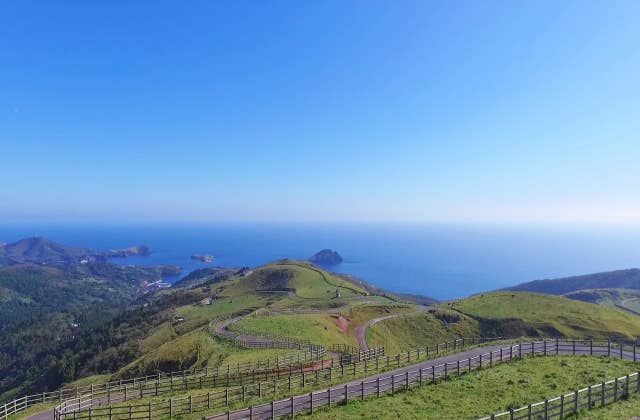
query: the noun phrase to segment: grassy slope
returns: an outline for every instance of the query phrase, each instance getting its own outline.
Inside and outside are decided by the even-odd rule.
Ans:
[[[589,289],[572,292],[565,295],[567,297],[571,299],[578,300],[586,302],[595,303],[613,308],[640,312],[640,290],[622,289],[617,289]]]
[[[340,344],[357,345],[355,337],[351,334],[342,332],[335,322],[334,316],[326,314],[297,314],[295,315],[259,316],[246,318],[232,327],[243,328],[249,331],[256,332],[264,332],[303,339],[307,339],[314,343],[327,345],[334,344]]]
[[[518,319],[541,332],[577,337],[591,336],[596,338],[613,337],[632,339],[640,334],[640,317],[632,314],[602,306],[555,296],[521,292],[496,292],[478,295],[465,299],[448,303],[447,306],[466,314],[487,319]]]
[[[284,260],[261,267],[239,281],[236,286],[236,290],[248,292],[258,290],[274,290],[295,289],[295,294],[299,297],[310,299],[325,299],[333,297],[337,288],[343,297],[347,297],[365,294],[366,292],[344,280],[335,276],[308,263],[290,260]]]
[[[539,401],[592,384],[637,370],[637,365],[631,362],[613,359],[582,356],[550,356],[511,362],[478,372],[478,371],[432,386],[426,386],[379,399],[369,398],[363,402],[355,401],[343,406],[320,412],[309,417],[316,419],[392,419],[396,418],[409,419],[451,419],[476,418],[507,409],[520,407],[530,403]]]
[[[349,324],[345,332],[336,323],[337,314],[304,314],[267,316],[251,315],[230,328],[242,328],[256,333],[263,332],[310,340],[315,343],[328,345],[333,344],[345,344],[357,346],[357,341],[354,335],[355,328],[370,319],[396,314],[403,314],[416,311],[416,307],[412,305],[390,305],[386,303],[368,304],[350,307],[341,313]]]
[[[415,315],[390,319],[378,323],[368,329],[367,342],[370,347],[384,346],[387,353],[392,354],[418,347],[439,343],[461,337],[477,336],[479,332],[478,322],[470,317],[461,314],[456,322],[447,322],[438,318],[429,312]]]

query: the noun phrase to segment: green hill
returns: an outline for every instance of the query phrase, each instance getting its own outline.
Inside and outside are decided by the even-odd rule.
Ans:
[[[329,299],[335,296],[336,290],[344,297],[367,295],[366,291],[309,263],[292,260],[281,260],[259,268],[242,278],[235,286],[235,290],[239,292],[270,291],[292,292],[299,297],[309,299]]]
[[[591,289],[616,288],[640,290],[640,269],[635,268],[633,269],[620,270],[555,279],[537,280],[520,284],[516,286],[508,288],[505,290],[524,291],[560,295],[565,294],[579,290]]]
[[[522,292],[493,292],[473,296],[469,298],[447,303],[448,307],[479,320],[482,328],[487,332],[503,332],[500,335],[536,335],[604,338],[608,337],[632,340],[640,334],[640,317],[635,315],[608,307],[550,295]]]
[[[591,303],[596,303],[602,305],[627,311],[640,316],[640,290],[622,289],[587,289],[569,293],[565,295],[568,298]]]

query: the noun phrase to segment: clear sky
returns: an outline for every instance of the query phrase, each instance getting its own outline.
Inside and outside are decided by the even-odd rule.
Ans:
[[[569,221],[640,222],[640,2],[636,1],[188,1],[10,1],[0,2],[0,219],[73,219],[217,221],[421,221],[488,222]]]

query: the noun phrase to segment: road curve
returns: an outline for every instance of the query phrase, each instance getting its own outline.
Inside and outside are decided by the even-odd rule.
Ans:
[[[369,320],[363,324],[359,326],[354,330],[354,334],[358,341],[361,351],[368,351],[369,349],[368,345],[366,341],[366,330],[377,323],[386,320],[399,317],[414,315],[425,312],[431,309],[435,309],[435,307],[429,306],[420,306],[418,311],[413,312],[405,314],[400,314],[390,315]]]
[[[521,346],[517,344],[486,346],[434,359],[340,384],[316,392],[304,394],[274,402],[272,405],[266,404],[238,410],[233,412],[204,417],[207,420],[242,419],[265,420],[300,412],[308,412],[313,400],[313,407],[316,408],[330,404],[337,404],[345,400],[345,390],[349,388],[349,398],[357,398],[361,396],[392,390],[395,385],[395,390],[403,390],[405,383],[417,384],[422,377],[428,383],[432,377],[455,376],[459,368],[460,372],[499,363],[500,359],[507,361],[522,355],[530,354],[591,355],[609,355],[613,357],[634,360],[635,354],[630,351],[616,348],[612,351],[605,346],[593,346],[587,341],[553,341],[523,342]],[[559,344],[556,351],[555,343]]]

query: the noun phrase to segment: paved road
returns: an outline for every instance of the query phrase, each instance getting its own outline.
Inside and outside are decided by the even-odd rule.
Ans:
[[[455,376],[458,370],[462,371],[488,366],[499,362],[500,358],[506,361],[519,356],[521,350],[523,355],[532,353],[541,354],[556,354],[556,341],[548,341],[546,345],[542,342],[524,342],[520,351],[519,345],[498,345],[488,346],[450,355],[367,377],[338,385],[310,394],[308,393],[276,402],[272,405],[263,405],[232,412],[229,418],[234,420],[243,419],[271,419],[273,415],[278,416],[289,415],[293,412],[310,411],[312,400],[313,408],[344,401],[347,388],[349,399],[360,398],[364,395],[369,395],[394,389],[399,390],[405,388],[407,383],[416,385],[422,376],[425,382],[430,382],[432,377],[443,377],[445,373]],[[567,355],[606,355],[609,351],[606,346],[592,346],[587,342],[576,342],[575,347],[572,341],[560,341],[557,353]],[[615,348],[610,356],[633,360],[634,356],[633,352]],[[206,417],[209,420],[220,420],[227,419],[227,413]]]
[[[400,314],[390,315],[369,320],[363,324],[359,326],[354,330],[354,334],[359,342],[360,349],[363,351],[368,351],[369,349],[366,340],[366,330],[377,323],[385,320],[400,317],[419,314],[431,309],[435,309],[435,307],[429,306],[420,306],[418,311],[405,314]]]

